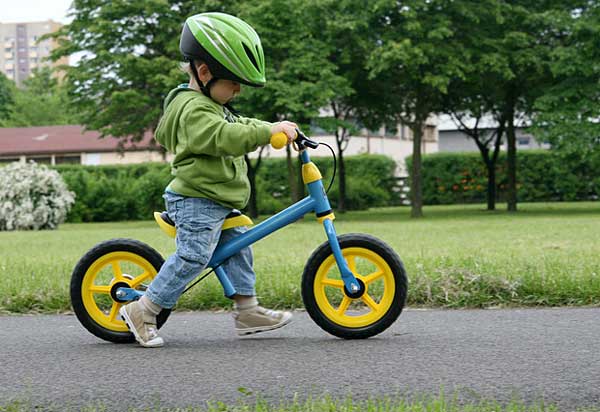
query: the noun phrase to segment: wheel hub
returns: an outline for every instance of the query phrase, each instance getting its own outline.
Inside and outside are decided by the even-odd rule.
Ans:
[[[130,288],[131,286],[126,282],[120,281],[122,282],[117,282],[112,285],[110,292],[110,294],[113,300],[122,303],[127,302],[130,300],[118,298],[117,292],[119,288]]]
[[[356,278],[357,283],[359,284],[359,288],[358,290],[354,292],[350,292],[344,284],[344,292],[349,298],[356,299],[360,298],[365,292],[366,291],[366,287],[364,282],[358,278]]]

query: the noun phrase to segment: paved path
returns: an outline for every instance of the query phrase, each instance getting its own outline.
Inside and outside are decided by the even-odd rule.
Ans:
[[[340,397],[351,393],[355,399],[381,394],[438,394],[441,386],[449,393],[457,391],[462,399],[471,400],[481,396],[506,402],[516,396],[529,402],[543,398],[566,409],[600,404],[600,308],[583,309],[422,311],[406,310],[392,327],[378,337],[360,341],[346,341],[335,338],[320,330],[303,311],[296,313],[294,322],[285,329],[240,339],[235,336],[230,315],[226,313],[175,313],[162,330],[168,347],[150,350],[133,345],[117,345],[101,341],[82,328],[74,316],[0,316],[0,406],[16,399],[28,400],[35,405],[88,405],[102,403],[110,410],[126,409],[126,405],[142,406],[159,404],[164,407],[202,405],[208,399],[232,402],[243,396],[237,389],[241,387],[274,401],[291,398],[297,392],[302,396],[329,393]]]

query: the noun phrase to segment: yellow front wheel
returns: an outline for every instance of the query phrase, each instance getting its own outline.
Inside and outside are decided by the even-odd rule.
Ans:
[[[158,272],[164,261],[161,255],[151,247],[141,242],[130,239],[113,239],[98,244],[85,254],[78,262],[72,274],[70,288],[71,301],[75,314],[84,327],[93,334],[105,340],[117,343],[127,343],[135,341],[134,337],[118,314],[120,307],[126,303],[117,299],[116,292],[119,287],[133,288],[142,291],[146,289]],[[157,318],[157,325],[160,329],[171,310],[163,310]]]
[[[338,237],[342,253],[351,271],[364,287],[359,296],[353,296],[346,290],[329,243],[325,242],[313,252],[304,270],[302,284],[302,296],[307,311],[313,320],[323,329],[336,336],[349,339],[366,338],[376,335],[386,329],[398,318],[406,301],[407,287],[407,280],[404,267],[398,255],[386,244],[377,238],[363,234],[347,234]]]

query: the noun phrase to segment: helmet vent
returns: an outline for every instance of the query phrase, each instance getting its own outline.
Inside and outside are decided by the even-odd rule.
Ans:
[[[255,58],[254,55],[249,47],[244,43],[243,42],[243,46],[246,53],[248,57],[256,69],[260,72],[260,70],[257,63]]]

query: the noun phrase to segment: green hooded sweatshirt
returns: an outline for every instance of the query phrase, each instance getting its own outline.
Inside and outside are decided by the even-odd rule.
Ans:
[[[175,156],[172,162],[172,173],[175,177],[167,188],[183,196],[208,198],[226,207],[241,209],[246,206],[250,195],[250,187],[244,155],[257,149],[258,147],[269,143],[271,124],[255,119],[234,116],[224,107],[201,93],[190,88],[186,85],[181,85],[169,93],[164,103],[164,113],[158,125],[155,135],[156,140]]]

